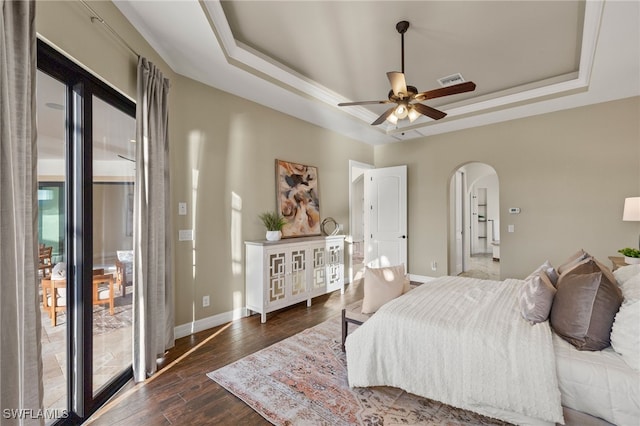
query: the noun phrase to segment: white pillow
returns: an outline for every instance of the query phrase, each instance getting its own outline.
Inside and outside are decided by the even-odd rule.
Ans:
[[[365,267],[364,282],[364,295],[361,312],[367,314],[376,312],[379,307],[391,300],[403,294],[405,287],[406,278],[403,263],[402,265],[379,268],[373,268]]]
[[[616,269],[613,273],[617,281],[618,285],[622,286],[626,281],[635,276],[640,276],[640,264],[633,264],[631,265],[627,265]]]
[[[636,301],[623,303],[615,318],[610,337],[612,347],[632,369],[640,372],[640,300],[634,300]]]
[[[116,252],[118,260],[122,262],[133,262],[133,250],[117,250]]]
[[[554,297],[557,291],[544,271],[541,271],[536,274],[528,277],[523,285],[520,289],[518,294],[520,308],[522,316],[533,325],[534,324],[546,321],[549,317]]]
[[[623,304],[629,302],[634,302],[640,300],[640,274],[632,277],[624,282],[620,287],[624,300]]]
[[[58,262],[53,268],[51,274],[51,279],[54,280],[62,280],[66,279],[66,263],[64,262]]]
[[[551,264],[547,259],[546,261],[532,272],[529,276],[524,279],[527,280],[542,271],[544,271],[554,287],[557,285],[557,281],[559,276],[555,268]]]

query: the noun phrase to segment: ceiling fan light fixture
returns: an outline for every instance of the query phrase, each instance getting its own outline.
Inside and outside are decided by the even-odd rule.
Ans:
[[[387,121],[395,125],[398,121],[408,117],[411,123],[423,114],[436,121],[448,115],[444,112],[421,103],[426,100],[473,91],[477,87],[472,81],[465,82],[463,77],[458,73],[440,79],[440,84],[447,86],[424,92],[419,92],[415,86],[407,85],[404,73],[404,34],[409,27],[409,21],[401,21],[396,25],[396,29],[401,35],[401,52],[402,72],[392,71],[386,73],[391,86],[387,100],[349,102],[339,103],[338,106],[349,106],[375,104],[385,104],[394,103],[398,106],[389,108],[370,124],[375,126]]]
[[[408,110],[407,106],[403,103],[400,103],[396,109],[395,108],[394,114],[398,119],[402,119],[406,118],[408,114]]]
[[[412,107],[411,106],[408,112],[408,117],[411,123],[418,118],[421,114],[416,110]]]

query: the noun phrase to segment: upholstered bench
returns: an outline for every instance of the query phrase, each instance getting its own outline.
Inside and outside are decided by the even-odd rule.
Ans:
[[[362,324],[374,314],[365,314],[361,313],[363,300],[360,300],[349,305],[342,309],[342,350],[345,351],[345,344],[346,338],[348,334],[348,324],[350,323],[358,325]]]

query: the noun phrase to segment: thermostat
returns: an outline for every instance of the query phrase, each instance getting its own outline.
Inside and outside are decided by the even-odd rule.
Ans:
[[[521,209],[516,207],[514,208],[509,208],[509,213],[512,214],[519,214],[521,210],[519,210]]]

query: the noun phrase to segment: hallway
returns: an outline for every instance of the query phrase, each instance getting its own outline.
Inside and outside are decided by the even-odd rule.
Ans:
[[[459,274],[459,276],[493,280],[500,280],[500,265],[499,261],[494,261],[491,253],[485,254],[476,254],[467,259],[467,270]]]

